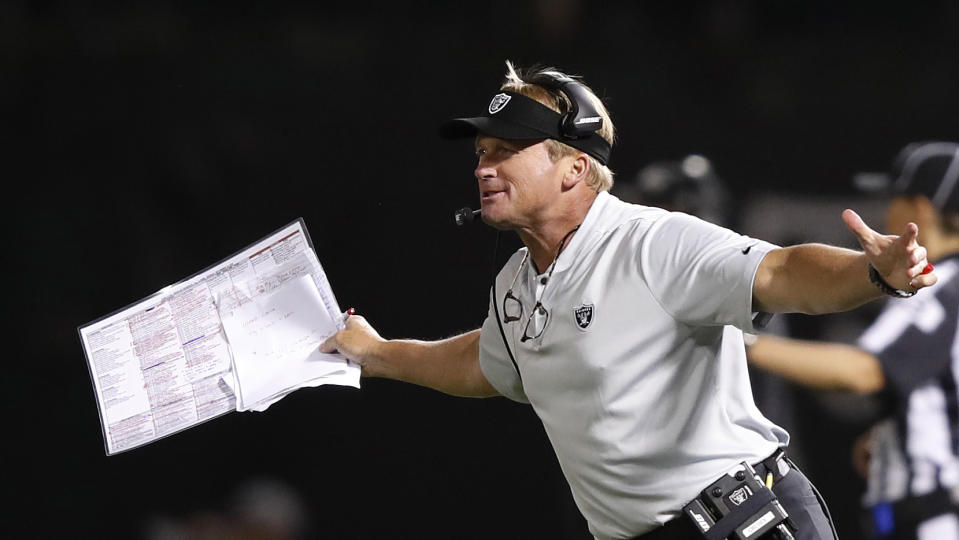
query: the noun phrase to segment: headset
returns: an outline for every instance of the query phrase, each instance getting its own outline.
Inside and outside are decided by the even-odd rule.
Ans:
[[[559,131],[564,138],[574,140],[588,138],[603,127],[603,119],[591,100],[589,89],[579,81],[567,75],[554,71],[543,71],[526,82],[544,87],[559,92],[565,96],[570,105],[570,110],[561,116]]]

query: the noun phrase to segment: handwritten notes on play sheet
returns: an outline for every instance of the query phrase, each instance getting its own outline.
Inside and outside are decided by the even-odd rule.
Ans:
[[[343,325],[341,312],[301,219],[296,221],[228,258],[145,299],[79,328],[100,414],[107,455],[132,449],[235,410],[263,410],[297,388],[333,384],[359,387],[360,369],[340,356],[318,353],[317,345]]]
[[[266,291],[238,303],[224,302],[220,312],[222,323],[233,353],[233,369],[237,384],[237,410],[262,410],[297,388],[331,383],[358,386],[358,370],[338,355],[320,353],[318,349],[323,340],[337,331],[341,315],[326,311],[322,298],[310,275],[301,275],[282,284],[274,290]]]

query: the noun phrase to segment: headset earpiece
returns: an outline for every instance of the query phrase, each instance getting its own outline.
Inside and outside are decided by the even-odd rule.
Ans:
[[[545,85],[563,93],[570,103],[570,110],[562,117],[560,125],[560,132],[563,137],[571,139],[579,139],[589,137],[602,128],[603,120],[590,99],[587,90],[582,84],[571,77],[544,73],[548,78]]]

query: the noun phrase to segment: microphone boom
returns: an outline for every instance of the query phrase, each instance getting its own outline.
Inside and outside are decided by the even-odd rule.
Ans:
[[[462,226],[468,222],[472,221],[481,214],[481,209],[474,210],[469,207],[465,207],[458,210],[454,213],[454,220],[457,226]]]

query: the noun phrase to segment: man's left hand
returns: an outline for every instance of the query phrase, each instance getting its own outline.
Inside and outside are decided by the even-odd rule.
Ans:
[[[917,242],[919,227],[914,223],[908,223],[902,235],[883,235],[869,228],[858,214],[849,208],[841,214],[845,224],[856,236],[868,260],[890,286],[905,291],[914,291],[935,284],[938,278],[933,272],[923,273],[928,263],[926,249]]]

